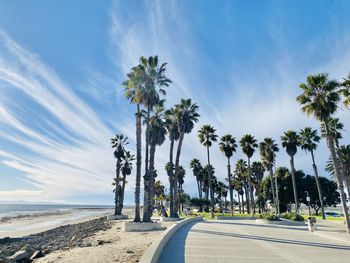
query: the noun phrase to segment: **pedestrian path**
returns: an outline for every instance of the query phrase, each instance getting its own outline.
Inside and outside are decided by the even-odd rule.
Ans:
[[[206,221],[190,224],[182,228],[173,236],[164,249],[159,261],[161,263],[179,263],[184,262],[188,263],[243,262],[308,262],[333,262],[350,262],[350,243],[326,237],[326,232],[322,232],[324,236],[316,235],[307,231],[307,226],[281,226],[277,227],[273,225],[256,225],[253,220],[224,220],[222,221]]]

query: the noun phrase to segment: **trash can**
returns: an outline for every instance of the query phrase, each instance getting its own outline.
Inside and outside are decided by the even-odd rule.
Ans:
[[[314,217],[309,217],[308,220],[308,228],[310,232],[314,232],[317,228],[316,222],[316,218]]]

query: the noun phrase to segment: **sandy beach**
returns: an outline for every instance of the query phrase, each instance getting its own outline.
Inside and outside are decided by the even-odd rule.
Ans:
[[[138,262],[145,250],[163,230],[158,231],[138,232],[122,232],[121,230],[123,221],[132,220],[134,213],[134,209],[124,209],[123,214],[128,215],[129,219],[117,221],[106,221],[106,215],[112,211],[102,211],[86,214],[82,211],[72,211],[65,213],[54,213],[50,215],[37,215],[30,217],[13,219],[1,224],[0,225],[4,231],[4,225],[13,227],[12,233],[10,230],[1,234],[11,238],[0,239],[0,262],[8,262],[4,259],[19,251],[28,251],[29,256],[38,251],[45,256],[34,260],[34,262],[81,262],[82,258],[86,262]],[[165,229],[174,223],[162,223]]]

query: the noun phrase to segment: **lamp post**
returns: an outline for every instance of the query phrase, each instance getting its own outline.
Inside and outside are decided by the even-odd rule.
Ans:
[[[307,191],[305,191],[306,195],[306,200],[308,203],[309,216],[311,216],[310,200],[309,192]]]

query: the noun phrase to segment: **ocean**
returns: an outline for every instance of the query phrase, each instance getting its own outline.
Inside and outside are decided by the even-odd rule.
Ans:
[[[115,206],[107,205],[77,205],[55,204],[1,204],[0,202],[0,218],[9,216],[11,217],[21,215],[27,215],[39,213],[53,212],[69,210],[82,209],[111,209]]]

